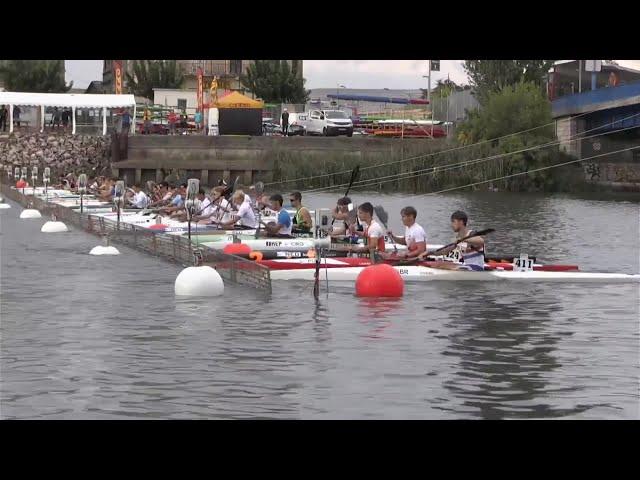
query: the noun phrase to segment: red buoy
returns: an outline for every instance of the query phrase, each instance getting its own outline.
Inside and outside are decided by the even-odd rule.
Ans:
[[[27,185],[26,181],[22,179],[20,179],[16,184],[16,188],[25,188]]]
[[[247,244],[239,243],[230,243],[223,248],[223,253],[233,255],[246,255],[251,254],[252,250]]]
[[[163,230],[169,227],[167,226],[169,225],[161,224],[154,224],[150,226],[149,229],[156,230]]]
[[[403,297],[404,281],[399,272],[390,265],[386,264],[376,264],[366,267],[361,271],[356,280],[356,296],[363,297]]]

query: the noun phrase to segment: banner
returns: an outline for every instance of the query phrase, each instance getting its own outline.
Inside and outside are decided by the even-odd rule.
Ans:
[[[202,112],[203,110],[203,73],[202,68],[198,67],[197,72],[197,111]]]
[[[115,94],[122,94],[122,60],[113,60],[113,71],[115,90]]]

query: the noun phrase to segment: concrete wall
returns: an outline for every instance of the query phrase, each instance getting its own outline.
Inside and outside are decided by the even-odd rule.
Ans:
[[[135,136],[129,138],[128,159],[113,164],[114,174],[118,175],[120,171],[135,172],[136,182],[149,177],[162,180],[162,176],[175,169],[190,171],[198,176],[205,185],[213,185],[220,178],[233,179],[238,175],[244,183],[251,183],[257,175],[263,180],[269,180],[277,158],[288,153],[303,154],[311,162],[320,162],[327,160],[362,158],[365,162],[377,163],[396,156],[401,152],[425,151],[434,143],[424,139],[397,139],[330,137],[298,137],[198,136]]]

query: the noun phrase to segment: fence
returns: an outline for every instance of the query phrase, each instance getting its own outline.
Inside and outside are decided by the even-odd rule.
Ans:
[[[216,269],[225,281],[252,287],[265,292],[271,293],[270,269],[253,261],[204,247],[196,247],[186,236],[170,235],[155,232],[150,229],[107,219],[103,217],[84,213],[28,195],[30,188],[25,189],[25,194],[4,184],[0,188],[5,197],[18,203],[23,206],[36,209],[46,216],[54,216],[58,220],[72,224],[90,233],[106,238],[111,242],[122,244],[172,262],[184,265],[207,265]]]

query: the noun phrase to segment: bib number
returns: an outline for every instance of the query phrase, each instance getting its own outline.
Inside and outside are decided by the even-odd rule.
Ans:
[[[534,265],[533,259],[529,259],[527,254],[521,254],[519,258],[514,258],[513,265],[513,270],[521,272],[534,271],[533,265]]]
[[[446,258],[450,260],[450,261],[459,262],[461,261],[461,254],[460,249],[456,248],[448,253],[446,257]]]

